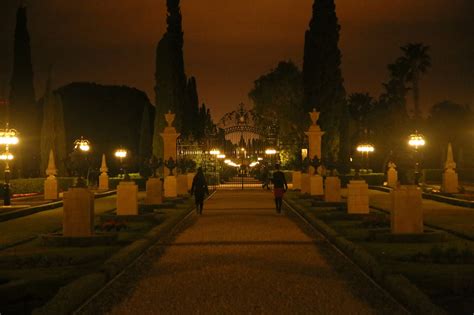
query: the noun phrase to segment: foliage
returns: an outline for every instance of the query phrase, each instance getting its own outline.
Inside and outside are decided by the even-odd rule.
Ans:
[[[31,58],[30,37],[27,25],[27,8],[22,4],[18,9],[16,19],[16,23],[13,52],[13,66],[12,75],[10,83],[11,88],[10,93],[10,126],[21,132],[22,140],[22,144],[17,155],[19,172],[22,177],[35,177],[39,175],[40,129],[41,112],[39,107],[36,102],[34,87],[33,68]]]
[[[348,109],[345,102],[345,92],[341,69],[341,53],[338,47],[340,27],[337,17],[334,0],[316,0],[313,5],[313,15],[305,35],[304,59],[303,64],[304,104],[305,111],[311,111],[314,107],[321,113],[319,121],[321,128],[326,133],[323,137],[322,150],[323,159],[338,161],[341,157],[339,155],[340,148],[346,145],[340,142],[341,137],[347,141],[347,137],[344,137],[347,130],[345,113]],[[342,158],[348,161],[348,157]],[[344,122],[343,126],[340,121]]]
[[[43,101],[43,117],[41,133],[41,141],[40,145],[41,151],[41,157],[40,172],[44,172],[48,165],[50,150],[53,150],[56,167],[58,170],[58,175],[62,176],[66,176],[66,163],[67,159],[66,140],[63,106],[61,96],[57,93],[52,93],[51,88],[51,72],[46,87],[46,92]]]
[[[112,219],[105,222],[100,226],[100,230],[109,232],[114,231],[120,231],[124,229],[127,229],[128,225],[126,221],[120,220],[114,220]]]
[[[155,127],[153,142],[153,154],[159,157],[163,156],[163,141],[160,134],[166,126],[164,114],[170,110],[176,114],[174,125],[179,131],[182,126],[182,122],[184,111],[187,80],[184,67],[182,18],[180,10],[180,0],[167,0],[167,30],[158,44],[156,53],[155,92],[156,98],[155,102],[156,106]]]
[[[142,176],[149,176],[149,169],[147,166],[149,160],[152,156],[152,140],[153,120],[150,115],[150,110],[149,106],[145,106],[143,110],[142,117],[140,132],[139,147],[138,155],[139,157],[139,169]]]
[[[108,158],[108,166],[111,171],[118,169],[118,160],[109,158],[118,147],[125,147],[129,153],[126,159],[129,170],[137,170],[136,161],[139,154],[141,123],[143,119],[144,108],[147,107],[153,117],[154,109],[145,92],[125,86],[110,86],[91,83],[72,83],[55,90],[61,97],[63,103],[64,119],[66,130],[66,138],[67,152],[72,152],[74,141],[82,136],[91,142],[91,149],[88,154],[91,161],[91,167],[100,167],[100,159],[104,152]]]
[[[299,156],[304,136],[304,125],[300,122],[308,120],[307,115],[303,108],[303,94],[302,73],[292,61],[280,61],[276,68],[261,76],[254,82],[254,86],[249,93],[249,98],[253,101],[255,113],[262,118],[257,123],[262,129],[266,129],[271,123],[278,125],[278,137],[285,148],[289,155]]]
[[[181,137],[191,139],[198,139],[199,119],[199,101],[196,82],[195,76],[188,79],[186,87],[186,92],[185,107],[183,117],[183,122],[181,130]]]

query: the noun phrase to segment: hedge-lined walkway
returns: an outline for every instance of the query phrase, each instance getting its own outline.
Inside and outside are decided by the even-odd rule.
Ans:
[[[423,204],[424,222],[427,224],[439,227],[447,230],[456,232],[469,238],[474,240],[474,209],[446,204],[445,203],[424,199],[422,199]],[[379,208],[389,211],[391,206],[390,195],[389,193],[373,190],[369,190],[370,192],[369,198],[370,205]]]
[[[41,234],[53,232],[60,230],[62,226],[63,207],[58,208],[41,212],[27,216],[2,222],[0,222],[0,249],[34,238]],[[95,199],[95,214],[97,215],[113,209],[116,207],[116,195],[111,196],[98,199]],[[143,197],[143,193],[139,193],[139,197]]]
[[[396,314],[405,313],[398,306],[378,290],[319,236],[307,236],[295,222],[284,215],[277,215],[274,210],[271,193],[259,191],[219,191],[205,205],[204,214],[178,236],[172,244],[165,244],[165,253],[158,259],[152,252],[136,268],[125,275],[105,291],[97,298],[92,312],[99,314],[111,309],[111,314],[245,314],[254,313],[277,314]],[[128,285],[129,289],[121,293],[117,293]]]

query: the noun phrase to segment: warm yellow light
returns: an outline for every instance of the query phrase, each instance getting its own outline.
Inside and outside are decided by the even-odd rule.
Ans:
[[[84,152],[88,152],[90,149],[90,142],[82,137],[81,138],[81,139],[75,141],[74,144],[74,149],[79,149]]]
[[[19,143],[19,139],[17,135],[19,133],[14,129],[3,129],[5,130],[0,130],[0,144],[3,145],[15,145]]]
[[[264,159],[262,157],[258,157],[257,159],[258,161],[262,161]]]
[[[277,153],[278,152],[274,149],[266,149],[265,152],[265,154],[269,155],[273,155]]]
[[[240,151],[245,151],[245,148],[241,147],[243,148],[240,148]]]
[[[232,161],[229,159],[228,159],[224,160],[225,165],[226,164],[228,164]]]
[[[115,156],[118,158],[125,158],[127,155],[127,151],[124,149],[119,149],[115,151]]]
[[[410,134],[408,144],[411,146],[416,148],[416,149],[421,146],[424,146],[425,144],[426,143],[424,138],[423,135],[416,133],[411,135]]]
[[[367,153],[374,152],[374,146],[370,144],[362,144],[358,146],[357,149],[358,152]]]
[[[2,153],[4,154],[0,154],[0,160],[13,160],[14,158],[14,156],[10,153]]]
[[[248,165],[252,168],[259,164],[259,162],[257,161],[255,161],[251,163]]]
[[[226,157],[226,155],[224,154],[218,154],[217,157],[219,159],[225,159]]]
[[[302,150],[301,148],[302,159],[304,160],[308,155],[308,149],[304,148]]]

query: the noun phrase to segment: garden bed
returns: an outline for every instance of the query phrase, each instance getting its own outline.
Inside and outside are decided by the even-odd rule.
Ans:
[[[299,198],[299,193],[287,193],[287,199],[293,207],[305,217],[334,243],[338,247],[359,265],[368,274],[384,287],[411,310],[416,313],[420,313],[419,306],[409,299],[413,293],[393,285],[389,279],[398,275],[405,277],[414,284],[437,305],[448,312],[454,314],[470,314],[474,308],[474,242],[467,239],[442,231],[431,228],[426,229],[427,233],[423,235],[405,235],[400,238],[384,237],[379,235],[389,235],[389,214],[373,210],[370,215],[349,215],[342,211],[334,208],[314,207],[309,206],[307,200]],[[375,237],[377,231],[385,231],[378,233],[379,237]],[[403,282],[401,279],[394,282]]]
[[[106,225],[107,220],[103,221],[97,215],[95,229],[98,236],[112,236],[103,242],[91,243],[91,238],[87,240],[87,248],[82,241],[62,244],[61,247],[46,245],[40,238],[0,251],[0,291],[1,297],[0,308],[4,314],[17,313],[29,313],[40,307],[36,313],[45,314],[70,313],[87,298],[101,287],[113,276],[118,273],[158,239],[167,233],[183,218],[192,211],[192,200],[188,200],[172,208],[158,210],[150,214],[153,218],[149,220],[127,220],[120,224]]]

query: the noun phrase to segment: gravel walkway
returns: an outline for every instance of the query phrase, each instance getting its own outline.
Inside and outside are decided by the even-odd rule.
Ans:
[[[403,310],[366,279],[321,237],[304,231],[305,227],[299,225],[296,218],[275,214],[272,197],[269,192],[251,191],[238,192],[230,191],[219,191],[206,203],[202,217],[194,216],[174,241],[156,246],[138,263],[110,286],[80,313],[85,314],[101,314],[105,312],[112,314],[404,314]]]

